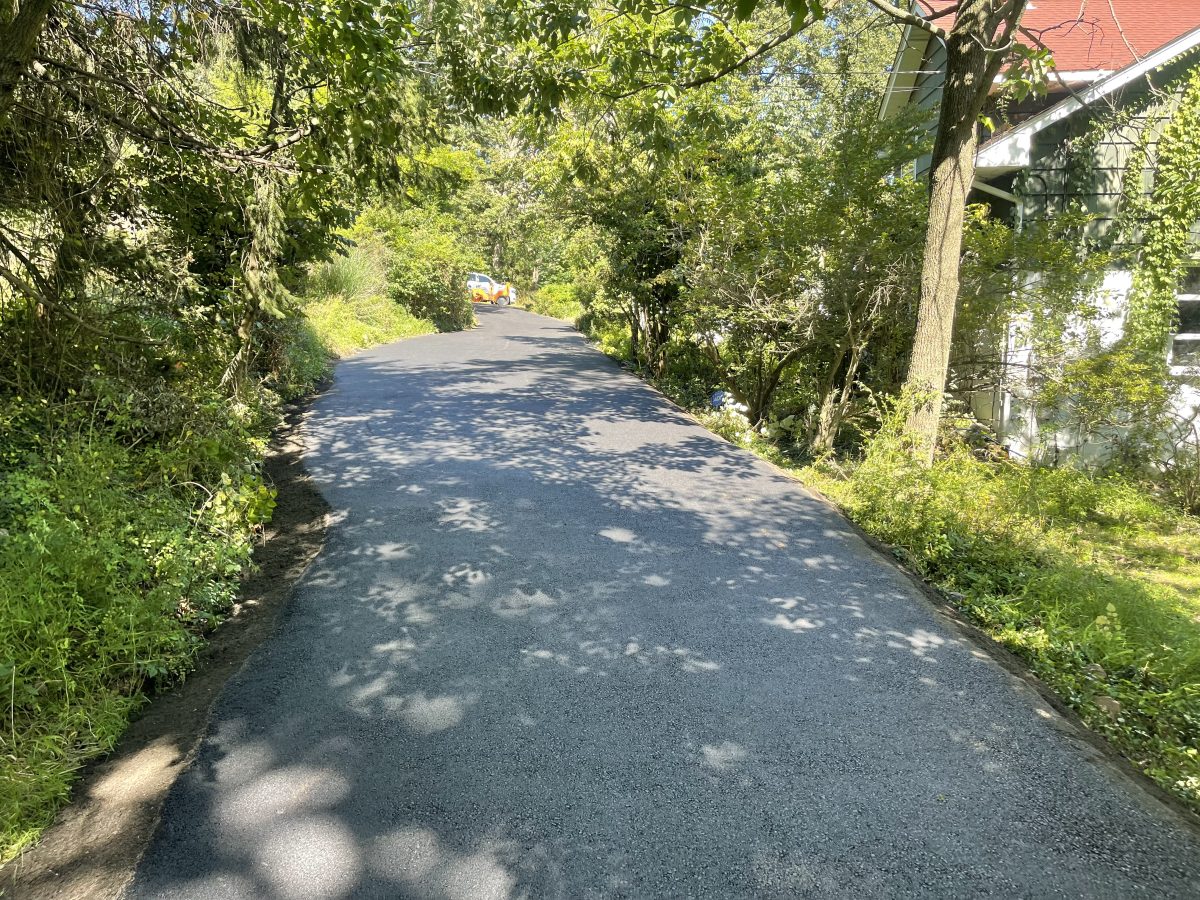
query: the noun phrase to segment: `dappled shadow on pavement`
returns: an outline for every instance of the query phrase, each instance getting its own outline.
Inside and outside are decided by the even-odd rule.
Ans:
[[[1200,858],[1193,834],[1077,746],[1034,697],[946,624],[902,577],[870,552],[837,515],[772,468],[704,431],[560,324],[513,310],[484,309],[475,332],[417,339],[346,360],[308,423],[310,469],[334,511],[327,546],[301,586],[278,633],[229,686],[195,764],[178,784],[132,890],[132,897],[344,897],[483,898],[903,896],[1188,896]]]

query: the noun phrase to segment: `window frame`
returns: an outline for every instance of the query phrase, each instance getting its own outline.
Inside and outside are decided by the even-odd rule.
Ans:
[[[1175,361],[1176,346],[1178,342],[1200,346],[1200,331],[1179,331],[1171,335],[1168,360],[1170,373],[1174,375],[1191,376],[1200,375],[1200,362],[1182,364]],[[1185,267],[1187,272],[1180,280],[1180,290],[1176,295],[1177,307],[1181,308],[1184,304],[1200,306],[1200,259],[1190,259]],[[1199,292],[1184,292],[1182,288],[1194,279],[1195,281],[1194,290]]]

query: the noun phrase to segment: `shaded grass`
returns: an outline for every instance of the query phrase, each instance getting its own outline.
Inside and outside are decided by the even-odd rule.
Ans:
[[[708,427],[788,470],[829,497],[864,530],[890,545],[898,558],[941,590],[951,604],[1017,655],[1091,727],[1158,784],[1200,813],[1200,520],[1178,511],[1126,480],[1071,469],[982,461],[962,447],[945,454],[929,468],[911,462],[891,425],[878,435],[863,458],[851,461],[825,460],[806,466],[750,430],[740,417],[700,409],[697,414]]]

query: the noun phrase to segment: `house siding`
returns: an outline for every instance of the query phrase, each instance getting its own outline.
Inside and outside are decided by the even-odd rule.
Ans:
[[[946,60],[946,48],[942,40],[934,37],[928,43],[925,55],[920,66],[920,72],[914,83],[911,102],[920,109],[928,112],[927,130],[931,135],[936,131],[938,114],[945,80]],[[914,174],[918,179],[926,177],[933,158],[930,153],[925,153],[914,162]]]
[[[1161,119],[1152,119],[1141,111],[1150,105],[1152,85],[1142,82],[1131,85],[1099,108],[1074,114],[1034,135],[1031,165],[1014,178],[1014,192],[1021,198],[1015,214],[1017,222],[1073,211],[1085,211],[1096,218],[1088,225],[1090,239],[1117,241],[1116,225],[1126,187],[1127,172],[1140,142],[1147,142],[1147,167],[1142,176],[1142,192],[1148,192],[1153,183],[1153,165]],[[1034,390],[1025,380],[1031,355],[1021,322],[1013,324],[1005,338],[1004,356],[1007,362],[1005,384],[995,391],[970,397],[972,410],[993,428],[1018,456],[1050,458],[1065,453],[1093,459],[1103,451],[1074,434],[1060,431],[1049,425],[1050,411],[1037,409],[1033,402]],[[1116,268],[1108,273],[1094,300],[1101,313],[1095,323],[1102,346],[1112,346],[1123,334],[1133,276],[1127,269]],[[1200,370],[1176,366],[1172,373],[1187,379],[1174,410],[1181,419],[1195,419],[1200,411]],[[1153,84],[1160,87],[1177,83],[1200,60],[1195,54],[1155,73]],[[1073,143],[1085,157],[1072,162],[1064,150]],[[1167,347],[1163,351],[1181,359],[1185,353]],[[1195,245],[1200,252],[1200,226],[1198,222]],[[1190,356],[1190,343],[1179,348]],[[1116,121],[1110,128],[1101,124]]]

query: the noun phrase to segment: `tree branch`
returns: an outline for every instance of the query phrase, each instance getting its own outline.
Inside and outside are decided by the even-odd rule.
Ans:
[[[925,31],[944,40],[949,36],[946,30],[934,22],[932,19],[947,14],[949,10],[943,11],[934,16],[927,18],[901,8],[886,0],[867,0],[870,4],[897,21],[902,23]]]
[[[737,70],[781,45],[795,36],[809,23],[798,26],[792,25],[784,32],[758,46],[738,60],[711,73],[676,85],[680,90],[687,90],[715,82]],[[652,88],[664,86],[664,82],[645,83],[615,95],[607,95],[613,100],[622,100]]]

